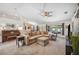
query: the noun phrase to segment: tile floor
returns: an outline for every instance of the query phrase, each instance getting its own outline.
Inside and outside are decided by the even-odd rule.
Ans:
[[[16,43],[14,39],[14,41],[10,41],[0,44],[0,55],[64,55],[65,53],[65,45],[66,41],[65,38],[57,38],[57,40],[55,41],[49,41],[49,44],[48,45],[44,47],[36,43],[33,44],[29,46],[23,46],[19,48],[16,47]]]

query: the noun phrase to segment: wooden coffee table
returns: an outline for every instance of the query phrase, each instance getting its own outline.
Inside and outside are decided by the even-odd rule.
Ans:
[[[37,39],[37,43],[43,46],[46,46],[49,42],[48,37],[40,37]]]

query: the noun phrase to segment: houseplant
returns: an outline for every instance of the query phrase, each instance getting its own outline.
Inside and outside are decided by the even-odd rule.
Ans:
[[[79,55],[79,33],[78,35],[72,36],[72,42],[73,54],[75,55]]]

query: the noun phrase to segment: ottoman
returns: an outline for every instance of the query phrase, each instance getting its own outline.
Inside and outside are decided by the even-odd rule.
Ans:
[[[49,42],[48,37],[41,37],[37,38],[37,43],[41,45],[42,46],[46,46]]]

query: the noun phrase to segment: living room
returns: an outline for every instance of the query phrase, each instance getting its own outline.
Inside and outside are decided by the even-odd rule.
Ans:
[[[3,55],[59,55],[72,54],[74,53],[70,50],[69,50],[71,46],[71,40],[68,40],[72,38],[70,38],[71,32],[74,36],[75,35],[79,32],[78,28],[79,30],[78,23],[79,25],[79,20],[74,20],[78,18],[79,18],[78,10],[79,8],[78,9],[79,4],[75,3],[54,3],[56,4],[52,3],[28,3],[30,4],[26,3],[4,3],[0,4],[0,54]]]

